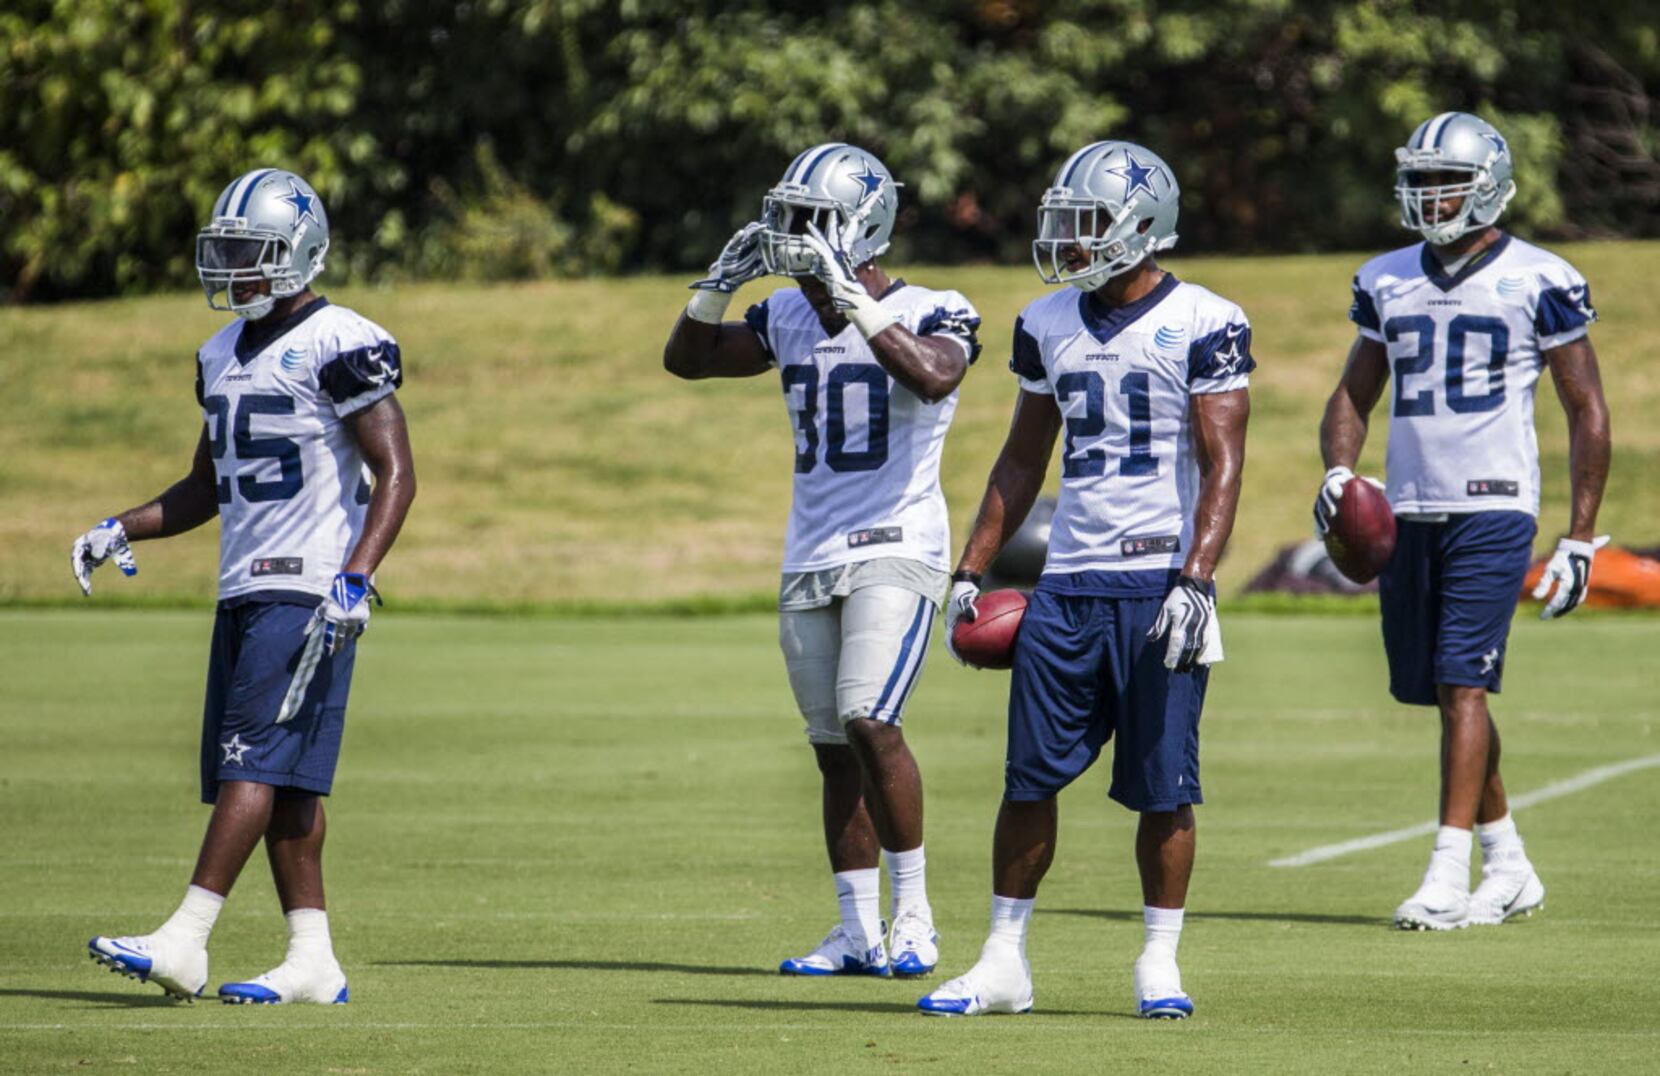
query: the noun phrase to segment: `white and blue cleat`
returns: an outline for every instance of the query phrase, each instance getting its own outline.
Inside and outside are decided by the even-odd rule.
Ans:
[[[806,976],[858,975],[881,977],[890,977],[893,973],[885,945],[879,939],[876,945],[867,947],[852,939],[842,924],[838,924],[813,951],[804,956],[784,960],[779,967],[780,974]]]
[[[946,1016],[970,1016],[995,1013],[1022,1014],[1032,1010],[1034,998],[1029,964],[1023,955],[1011,947],[1006,951],[994,950],[989,943],[983,948],[979,961],[965,974],[947,982],[917,1002],[918,1009],[927,1015]]]
[[[928,912],[909,909],[897,914],[890,936],[889,950],[892,973],[897,978],[917,978],[930,975],[939,961],[938,936]]]
[[[1176,1020],[1188,1018],[1194,1013],[1194,1006],[1190,997],[1182,990],[1179,970],[1172,957],[1144,954],[1135,964],[1134,979],[1138,1014],[1139,1018]]]
[[[143,982],[153,982],[173,998],[188,1001],[201,995],[208,978],[207,949],[179,942],[168,936],[158,933],[144,936],[109,937],[97,936],[88,942],[89,957],[112,971]]]
[[[1427,876],[1419,889],[1396,909],[1394,916],[1395,929],[1411,931],[1446,931],[1462,929],[1469,925],[1471,897],[1466,889]]]
[[[247,981],[223,984],[217,993],[221,1001],[228,1004],[280,1004],[305,1002],[321,1004],[346,1004],[349,1000],[349,992],[345,976],[337,963],[307,968],[285,961],[283,965]]]

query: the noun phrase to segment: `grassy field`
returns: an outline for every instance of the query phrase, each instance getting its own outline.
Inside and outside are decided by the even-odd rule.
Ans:
[[[919,983],[785,980],[771,973],[778,959],[813,944],[835,917],[816,827],[817,780],[790,704],[769,618],[528,620],[380,615],[364,646],[330,834],[330,906],[354,1001],[343,1009],[172,1006],[153,989],[102,973],[83,956],[89,935],[149,930],[178,899],[207,813],[193,802],[197,717],[211,618],[198,612],[0,611],[0,1071],[504,1072],[1100,1072],[1634,1072],[1660,1057],[1660,929],[1653,915],[1660,851],[1648,835],[1660,810],[1660,770],[1635,772],[1520,813],[1522,831],[1551,891],[1545,913],[1523,924],[1436,936],[1393,933],[1385,917],[1416,883],[1428,848],[1422,838],[1294,870],[1267,866],[1272,858],[1421,821],[1433,813],[1436,747],[1431,716],[1386,701],[1375,623],[1361,618],[1234,617],[1206,716],[1206,805],[1182,964],[1200,1013],[1182,1025],[1129,1020],[1129,972],[1140,938],[1129,814],[1107,803],[1099,771],[1066,793],[1060,858],[1042,894],[1031,940],[1039,1009],[1029,1017],[933,1022],[910,1011]],[[1652,670],[1660,624],[1649,618],[1580,616],[1558,625],[1518,620],[1500,715],[1513,794],[1660,748]],[[971,962],[984,930],[991,816],[1000,790],[1003,676],[957,669],[938,652],[906,721],[928,783],[931,884],[949,975]],[[256,860],[219,923],[211,982],[258,973],[280,958],[283,932],[263,864]]]
[[[660,371],[661,342],[687,294],[680,279],[635,278],[483,288],[430,285],[330,293],[393,329],[404,345],[409,377],[403,397],[412,420],[421,480],[421,500],[380,582],[390,602],[630,602],[715,595],[729,598],[773,592],[789,493],[791,437],[775,380],[687,385]],[[221,321],[196,295],[0,311],[0,601],[74,595],[63,561],[71,540],[92,521],[147,498],[184,472],[200,424],[191,388],[193,350]],[[1309,497],[1321,474],[1314,431],[1350,340],[1348,282],[1362,255],[1173,261],[1175,270],[1242,303],[1254,322],[1258,360],[1244,504],[1221,584],[1236,589],[1282,544],[1307,534]],[[1652,282],[1660,273],[1660,242],[1562,247],[1590,279],[1604,321],[1596,331],[1614,413],[1617,455],[1603,522],[1622,542],[1660,542],[1660,499],[1644,495],[1660,478],[1660,429],[1645,418],[1660,409],[1660,323],[1652,319]],[[1042,290],[1029,268],[905,268],[913,281],[964,290],[983,311],[986,355],[967,381],[945,454],[944,479],[960,541],[1006,427],[1015,384],[1003,367],[1014,314]],[[214,582],[214,527],[198,535],[141,550],[139,580],[104,584],[107,597],[207,598]],[[1566,523],[1566,447],[1560,410],[1548,385],[1539,390],[1546,505],[1539,542],[1547,546]],[[736,307],[765,293],[755,283]],[[1381,428],[1368,457],[1376,468]]]

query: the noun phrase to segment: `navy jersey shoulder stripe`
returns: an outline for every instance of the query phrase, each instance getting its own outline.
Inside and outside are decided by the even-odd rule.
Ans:
[[[341,352],[322,367],[318,374],[319,384],[329,395],[331,400],[338,405],[365,393],[389,384],[394,389],[402,386],[401,352],[396,342],[388,340],[372,346]]]
[[[1012,372],[1029,381],[1044,381],[1048,376],[1043,364],[1040,345],[1036,338],[1026,329],[1023,317],[1019,317],[1016,322],[1013,337],[1012,353],[1009,365]]]

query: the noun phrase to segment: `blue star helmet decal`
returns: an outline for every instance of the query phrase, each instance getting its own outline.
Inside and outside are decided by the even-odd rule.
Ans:
[[[288,203],[293,208],[295,215],[293,224],[297,225],[303,220],[309,217],[314,223],[319,221],[313,210],[313,198],[300,190],[297,185],[290,179],[290,193],[278,200]]]
[[[1490,133],[1483,133],[1481,136],[1492,144],[1497,152],[1502,153],[1507,152],[1508,148],[1506,142],[1502,136],[1495,132]]]
[[[1132,153],[1125,151],[1125,163],[1122,167],[1105,169],[1108,173],[1122,177],[1126,182],[1125,200],[1131,199],[1137,190],[1143,190],[1156,197],[1157,193],[1152,185],[1152,179],[1163,170],[1157,165],[1147,166],[1138,161]]]
[[[861,183],[865,189],[861,201],[878,193],[885,182],[886,177],[874,172],[868,160],[865,165],[865,171],[861,174],[854,175],[851,178]]]

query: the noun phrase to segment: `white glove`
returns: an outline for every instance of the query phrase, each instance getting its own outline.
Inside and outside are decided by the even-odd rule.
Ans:
[[[694,319],[714,324],[720,323],[735,291],[743,284],[766,274],[760,248],[761,236],[765,226],[758,222],[751,222],[740,229],[730,238],[715,261],[709,265],[708,276],[688,286],[697,292],[688,304],[687,314]]]
[[[807,223],[804,243],[817,255],[812,274],[825,285],[838,309],[845,311],[849,319],[867,340],[900,320],[899,315],[888,310],[876,299],[871,296],[857,278],[856,269],[847,253],[851,240],[862,226],[866,213],[862,211],[854,214],[835,236],[828,237],[811,222]],[[867,200],[867,206],[874,206],[874,200]]]
[[[1180,672],[1190,672],[1197,666],[1207,666],[1223,661],[1223,646],[1213,598],[1205,585],[1183,574],[1167,597],[1147,638],[1154,640],[1168,632],[1169,638],[1164,662],[1165,668]]]
[[[1543,599],[1555,584],[1556,590],[1541,612],[1540,619],[1547,620],[1566,616],[1583,602],[1588,589],[1595,552],[1609,543],[1610,536],[1604,535],[1587,542],[1562,537],[1532,594],[1533,599]]]
[[[960,664],[967,664],[955,650],[952,638],[955,627],[961,620],[974,621],[977,617],[975,603],[981,591],[977,582],[964,579],[960,579],[953,582],[945,609],[946,631],[946,645],[949,655]]]
[[[370,617],[370,596],[379,602],[381,598],[367,575],[342,572],[336,575],[329,595],[315,611],[305,630],[305,635],[310,636],[321,626],[323,633],[323,648],[331,655],[339,653],[349,641],[363,633]]]
[[[112,557],[123,574],[130,577],[137,574],[136,560],[130,546],[122,524],[112,517],[103,521],[77,539],[72,546],[71,561],[72,572],[84,595],[91,596],[91,572]]]
[[[1336,466],[1327,471],[1314,505],[1314,522],[1317,537],[1324,539],[1330,528],[1332,516],[1336,513],[1344,489],[1350,480],[1356,477],[1350,468],[1343,466]],[[1380,491],[1386,490],[1384,484],[1376,479],[1368,477],[1364,479]]]

